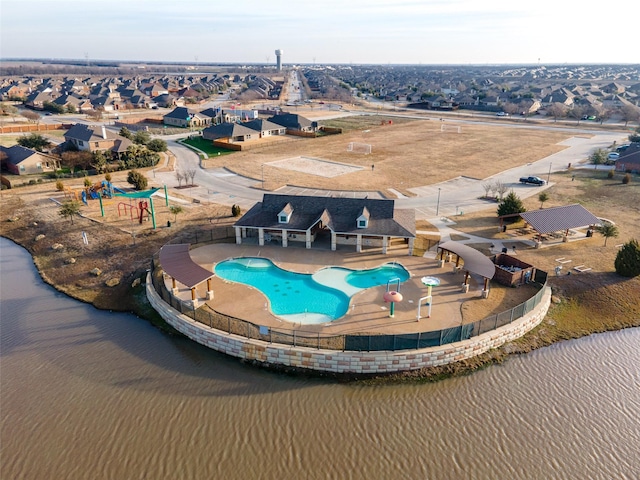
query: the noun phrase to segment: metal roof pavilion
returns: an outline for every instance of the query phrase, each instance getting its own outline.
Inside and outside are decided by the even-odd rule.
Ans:
[[[519,215],[539,233],[543,234],[592,225],[598,225],[602,223],[601,220],[579,204],[536,210],[522,213]]]

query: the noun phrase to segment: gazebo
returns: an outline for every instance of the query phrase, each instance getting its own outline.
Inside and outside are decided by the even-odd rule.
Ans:
[[[159,259],[161,267],[165,273],[172,278],[172,293],[177,294],[177,281],[188,287],[191,291],[191,298],[194,308],[197,307],[196,288],[202,282],[207,281],[207,300],[213,299],[213,292],[211,284],[211,279],[215,274],[203,268],[192,260],[189,253],[190,244],[176,244],[174,245],[166,245],[162,247],[159,253]]]
[[[571,229],[601,224],[601,220],[579,204],[542,209],[521,213],[520,215],[537,233],[540,239],[547,235],[552,235],[556,232],[563,231],[563,241],[568,241],[568,237]]]
[[[440,266],[443,266],[445,262],[444,256],[446,251],[448,258],[450,253],[456,254],[456,262],[454,268],[454,272],[460,271],[461,269],[465,271],[465,278],[462,287],[462,291],[468,292],[469,286],[469,277],[472,273],[480,275],[484,280],[483,292],[482,293],[483,298],[487,298],[489,293],[488,286],[489,282],[495,274],[495,265],[490,259],[475,249],[455,241],[450,241],[442,243],[437,247],[440,252]],[[459,266],[461,258],[463,261],[463,267]]]

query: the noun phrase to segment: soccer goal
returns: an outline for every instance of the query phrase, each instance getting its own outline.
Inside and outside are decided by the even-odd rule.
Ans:
[[[364,154],[369,154],[372,152],[372,148],[371,144],[360,143],[354,142],[350,142],[347,147],[348,152]]]
[[[442,124],[441,122],[441,132],[452,132],[461,133],[461,126],[457,125],[447,124],[443,122]]]

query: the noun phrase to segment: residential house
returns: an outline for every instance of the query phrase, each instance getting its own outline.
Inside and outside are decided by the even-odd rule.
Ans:
[[[82,124],[76,124],[64,134],[65,141],[75,146],[78,150],[94,152],[99,150],[104,151],[108,150],[115,154],[119,154],[125,152],[129,146],[133,144],[130,140],[106,129],[105,125],[99,126],[89,126]]]
[[[268,118],[269,121],[279,125],[283,126],[287,129],[287,133],[299,131],[302,132],[316,132],[319,128],[318,122],[310,120],[300,115],[288,113],[281,113]]]
[[[628,148],[621,153],[619,158],[615,161],[615,171],[620,172],[627,172],[640,174],[640,143],[636,142],[631,144]]]
[[[202,131],[202,136],[204,140],[219,141],[230,143],[237,143],[259,138],[260,137],[260,133],[254,129],[249,128],[241,124],[235,123],[221,123],[221,124],[210,126],[206,128]]]
[[[201,115],[199,112],[183,107],[177,107],[169,113],[163,116],[163,124],[168,125],[186,128],[208,126],[211,122],[211,118],[205,115]]]
[[[274,123],[264,119],[256,119],[243,123],[242,125],[255,131],[259,132],[260,138],[272,136],[286,135],[286,127]]]
[[[60,168],[60,164],[58,159],[43,153],[19,145],[15,145],[11,147],[0,146],[0,151],[6,154],[6,159],[3,160],[3,164],[9,172],[18,175],[22,175],[35,174],[47,172],[52,172]]]
[[[338,245],[353,245],[358,253],[367,248],[381,248],[383,253],[387,253],[387,249],[393,239],[400,239],[408,244],[409,255],[412,253],[415,236],[415,211],[411,209],[396,209],[394,200],[304,196],[269,194],[264,194],[262,202],[258,202],[235,223],[236,243],[240,244],[248,237],[256,238],[260,246],[274,241],[286,248],[290,242],[302,242],[308,250],[315,244],[329,247],[335,251]]]

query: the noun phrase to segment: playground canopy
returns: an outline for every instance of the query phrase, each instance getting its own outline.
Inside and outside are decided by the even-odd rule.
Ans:
[[[142,191],[127,193],[117,193],[116,196],[121,197],[123,197],[135,199],[144,199],[149,198],[155,194],[159,189],[160,188],[153,188],[151,189],[146,191]]]

